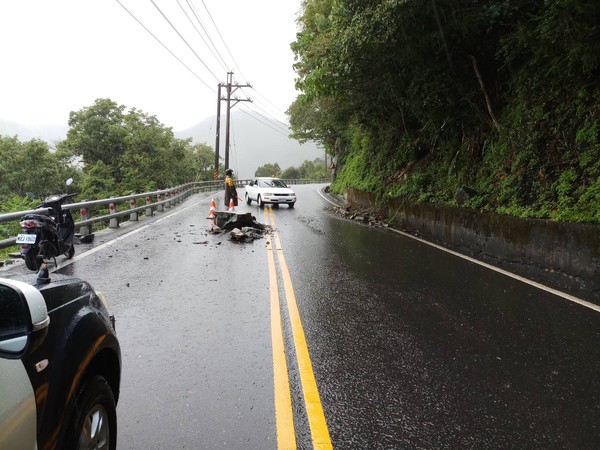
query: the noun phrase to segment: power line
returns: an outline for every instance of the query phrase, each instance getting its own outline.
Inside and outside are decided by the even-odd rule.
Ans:
[[[244,77],[240,68],[232,54],[224,39],[209,10],[204,1],[205,0],[201,0],[203,5],[207,12],[210,19],[222,42],[225,47],[235,66],[242,77],[243,78],[247,78],[245,77]]]
[[[271,117],[269,117],[270,113],[257,103],[253,103],[254,108],[263,112],[265,114],[260,114],[257,110],[257,113],[264,117],[266,119],[273,123],[274,125],[279,127],[286,131],[289,129],[289,125],[276,119]]]
[[[214,87],[212,87],[192,70],[176,55],[158,38],[130,11],[120,2],[120,0],[115,1],[139,24],[160,44],[181,64],[195,77],[201,82],[210,90],[215,93]]]
[[[265,101],[272,106],[274,110],[280,113],[281,113],[281,110],[266,97],[263,95],[262,95],[260,91],[253,87],[254,92]]]
[[[253,102],[252,101],[252,105],[247,107],[257,114],[284,132],[288,134],[289,129],[288,125],[269,116],[269,112],[268,112],[263,108],[259,105]],[[258,110],[262,110],[265,114],[263,114]]]
[[[268,111],[259,104],[255,104],[252,112],[261,117],[258,117],[245,110],[241,111],[260,123],[287,137],[289,130],[288,125],[282,121],[271,118],[272,113]],[[187,0],[186,2],[209,41],[211,45],[208,44],[182,5],[179,0],[176,0],[179,6],[198,34],[204,43],[208,48],[219,64],[226,65],[224,60],[210,36],[210,34],[200,19],[194,6]],[[178,57],[156,36],[130,11],[122,4],[120,0],[116,0],[119,5],[135,20],[181,64],[211,91],[215,93],[215,89],[213,88],[194,72]],[[151,0],[152,3],[165,20],[172,28],[213,77],[218,81],[218,78],[205,62],[201,58],[154,1],[155,0]],[[205,0],[201,0],[215,29],[233,61],[236,67],[241,71],[221,33],[204,1]],[[253,88],[254,92],[271,105],[279,113],[281,112],[276,106],[257,90]],[[262,110],[266,115],[265,115],[254,109]],[[242,92],[247,96],[242,87]],[[210,48],[212,44],[214,51]]]
[[[278,133],[288,137],[288,135],[279,129],[272,126],[270,124],[268,121],[264,121],[250,113],[251,112],[244,109],[245,108],[240,108],[240,111],[246,114],[251,117],[255,120],[270,128]],[[253,111],[255,113],[260,115],[260,114]]]
[[[151,2],[167,22],[179,36],[192,52],[204,66],[214,78],[218,81],[219,79],[202,59],[194,50],[173,24],[169,20],[166,16],[154,1],[155,0],[150,0]]]
[[[240,67],[235,59],[223,37],[207,6],[203,0],[201,0],[204,7],[215,29],[234,64],[241,76],[241,77],[245,79]],[[254,92],[265,101],[273,107],[273,111],[277,111],[277,114],[281,114],[282,112],[278,107],[271,102],[268,98],[263,95],[252,85],[253,92]],[[288,125],[281,121],[277,120],[273,120],[273,123],[280,124],[288,132]],[[261,109],[259,105],[255,105],[260,109],[268,115],[273,115],[262,107]],[[188,1],[190,0],[186,0],[191,9],[196,13],[194,6]],[[248,97],[250,96],[242,88],[242,92]],[[203,28],[205,32],[209,35],[205,28]],[[210,42],[214,45],[213,41]]]
[[[204,42],[211,52],[216,59],[221,61],[222,67],[225,71],[228,71],[228,66],[224,59],[217,48],[210,36],[210,34],[200,19],[195,9],[191,3],[187,0],[186,1],[196,20],[204,32],[209,41],[211,45],[210,47],[207,42],[202,38]],[[217,54],[216,56],[211,47],[211,46]],[[196,29],[198,32],[200,34],[198,30]]]
[[[259,104],[253,101],[252,102],[252,106],[255,107],[250,109],[257,109],[263,111],[267,116],[262,115],[257,111],[262,117],[271,122],[276,126],[281,128],[287,132],[289,128],[288,124],[276,119],[270,117],[266,117],[272,115],[272,113],[268,111]],[[250,97],[242,87],[241,90],[246,97]],[[253,86],[250,86],[251,89],[258,93],[258,92],[254,90]]]

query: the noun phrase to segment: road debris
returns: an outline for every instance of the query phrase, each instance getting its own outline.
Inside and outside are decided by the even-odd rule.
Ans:
[[[240,242],[245,242],[252,241],[256,239],[261,239],[271,228],[256,221],[256,218],[249,213],[239,214],[232,212],[215,212],[213,222],[210,231],[212,234],[223,233],[229,230],[229,235],[232,240]]]
[[[371,209],[367,209],[355,210],[347,206],[341,207],[334,206],[332,209],[336,214],[341,216],[347,219],[366,224],[372,227],[379,228],[387,228],[388,224],[384,221],[383,217]]]

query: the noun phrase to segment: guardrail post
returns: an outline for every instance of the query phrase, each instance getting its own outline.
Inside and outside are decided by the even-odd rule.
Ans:
[[[145,215],[148,217],[152,216],[153,214],[152,207],[150,206],[152,202],[150,196],[147,196],[146,199],[146,203],[147,207],[145,211]]]
[[[168,200],[165,203],[165,209],[169,209],[171,207],[170,194],[168,191],[165,195],[165,200]]]
[[[91,218],[91,214],[88,212],[87,208],[84,207],[80,209],[80,217],[82,221],[86,220]],[[86,224],[87,225],[82,225],[80,228],[79,233],[83,236],[91,234],[91,226]]]
[[[116,216],[115,218],[111,218],[109,222],[109,228],[118,228],[119,226],[118,218]],[[117,213],[116,208],[114,202],[109,203],[109,210],[110,214],[115,214]]]
[[[175,192],[176,197],[175,198],[175,205],[176,205],[180,204],[181,200],[180,195],[179,196],[180,192],[181,191],[177,190]]]
[[[138,216],[137,211],[130,213],[130,216],[129,220],[132,221],[138,221]],[[131,199],[130,202],[130,209],[135,209],[136,205],[136,203],[135,199]]]
[[[162,198],[161,193],[157,194],[157,203],[159,203],[158,205],[157,206],[157,211],[161,212],[164,211],[164,205],[159,202],[161,202]]]

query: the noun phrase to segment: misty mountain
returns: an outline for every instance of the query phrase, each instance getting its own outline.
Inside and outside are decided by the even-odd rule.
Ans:
[[[278,164],[283,170],[292,166],[298,167],[305,161],[312,161],[317,158],[324,159],[324,150],[319,148],[313,143],[299,144],[296,140],[288,138],[288,133],[282,128],[268,122],[264,119],[260,121],[245,113],[237,111],[231,113],[230,144],[229,165],[234,170],[236,178],[244,179],[252,177],[258,167],[268,164]],[[181,139],[191,137],[194,143],[205,143],[211,147],[215,148],[216,130],[216,117],[211,117],[188,129],[174,133],[176,137]],[[223,118],[221,124],[219,156],[224,163],[225,147],[226,124]]]
[[[52,145],[57,142],[65,139],[68,131],[68,126],[50,125],[26,125],[0,119],[0,135],[12,137],[17,136],[19,140],[23,142],[32,140],[33,139],[40,139]]]
[[[317,158],[324,159],[324,151],[320,149],[313,143],[300,144],[295,140],[288,138],[287,134],[282,128],[268,122],[264,119],[260,122],[253,117],[239,111],[231,113],[230,146],[229,160],[231,168],[235,170],[236,178],[249,178],[253,176],[257,168],[266,164],[278,164],[283,170],[292,166],[297,167],[307,160],[312,161]],[[52,145],[66,138],[68,126],[37,125],[25,125],[0,119],[0,135],[13,137],[17,136],[20,141],[28,141],[32,139],[40,139]],[[179,139],[192,138],[194,143],[205,143],[214,149],[215,144],[216,118],[212,117],[204,120],[192,127],[181,131],[174,131],[174,135]],[[221,121],[220,146],[220,158],[224,163],[225,149],[225,135],[226,125],[223,117]]]

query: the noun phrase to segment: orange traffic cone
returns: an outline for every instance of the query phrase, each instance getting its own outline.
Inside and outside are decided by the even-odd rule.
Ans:
[[[209,219],[214,219],[215,215],[214,214],[216,210],[216,204],[214,199],[212,199],[211,202],[208,218]]]
[[[230,212],[235,210],[235,207],[233,198],[231,198],[229,204],[229,210]]]

